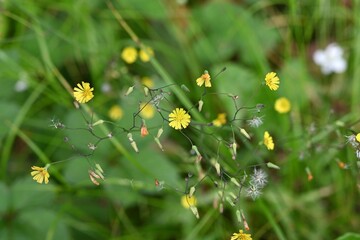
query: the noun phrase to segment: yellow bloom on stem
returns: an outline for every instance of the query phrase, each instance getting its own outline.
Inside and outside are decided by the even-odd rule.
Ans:
[[[181,205],[185,208],[187,209],[191,207],[192,206],[196,206],[197,202],[197,198],[196,200],[195,196],[191,196],[191,197],[188,195],[183,195],[181,199]]]
[[[266,146],[268,150],[273,150],[274,148],[274,144],[272,136],[270,136],[270,135],[267,130],[266,132],[265,130],[263,142],[265,146]]]
[[[80,103],[85,103],[91,100],[94,96],[92,92],[94,89],[95,88],[90,88],[90,83],[84,82],[81,83],[83,84],[78,83],[76,88],[75,86],[73,94],[77,102],[78,101]]]
[[[290,101],[286,98],[284,97],[280,97],[282,98],[278,98],[275,102],[275,103],[274,107],[277,112],[282,113],[286,113],[290,111],[291,109],[291,105]]]
[[[249,234],[243,233],[243,230],[239,230],[239,233],[233,233],[233,237],[232,235],[231,240],[252,240],[251,234]]]
[[[127,47],[122,50],[121,57],[126,63],[131,64],[135,62],[137,58],[138,52],[137,54],[137,50],[133,47]]]
[[[141,83],[145,86],[149,88],[150,88],[154,87],[154,83],[153,80],[149,77],[142,77],[141,79]]]
[[[202,73],[201,77],[197,78],[196,81],[197,85],[201,87],[205,82],[205,87],[209,87],[213,86],[211,84],[211,78],[208,72],[208,71],[205,70],[203,74]]]
[[[226,124],[227,120],[226,122],[226,113],[220,113],[215,120],[212,121],[213,125],[217,127],[221,127],[222,125]]]
[[[154,52],[152,48],[148,47],[143,48],[145,49],[140,49],[139,54],[139,58],[140,56],[141,61],[146,62],[150,61],[150,59],[153,55],[154,57]]]
[[[32,166],[31,169],[33,170],[35,170],[31,172],[31,176],[33,176],[33,179],[39,183],[42,184],[44,180],[46,185],[47,183],[48,185],[50,175],[47,170],[49,166],[50,165],[46,165],[44,168],[35,166]]]
[[[121,119],[123,116],[123,111],[121,107],[117,105],[113,105],[109,110],[108,112],[108,116],[113,120],[115,121]]]
[[[360,134],[359,132],[356,136],[356,139],[359,143],[360,141]]]
[[[271,72],[267,74],[266,73],[265,80],[266,85],[271,89],[269,90],[274,90],[274,91],[278,89],[279,87],[280,80],[278,76],[277,77],[275,72]]]
[[[184,129],[189,125],[191,117],[190,116],[183,108],[176,108],[173,112],[169,114],[169,125],[175,129],[178,130]]]
[[[153,118],[155,114],[155,110],[154,106],[149,103],[148,104],[144,103],[141,103],[140,106],[140,116],[145,119],[149,119]]]

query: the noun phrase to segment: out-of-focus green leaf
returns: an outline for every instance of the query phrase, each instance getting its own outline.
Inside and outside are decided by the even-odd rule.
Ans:
[[[335,239],[338,240],[360,240],[360,234],[356,233],[347,233],[343,235]]]
[[[5,213],[9,206],[8,207],[9,199],[8,197],[9,191],[6,185],[2,182],[0,182],[0,197],[1,201],[0,208],[0,215]]]

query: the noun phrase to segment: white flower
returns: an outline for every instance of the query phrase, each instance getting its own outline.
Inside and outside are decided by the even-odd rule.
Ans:
[[[332,73],[332,72],[337,73],[341,73],[345,71],[347,67],[347,63],[343,57],[343,50],[339,45],[335,43],[331,43],[324,49],[326,50],[316,50],[313,55],[313,59],[315,63],[321,67],[321,69],[322,73],[326,75]]]

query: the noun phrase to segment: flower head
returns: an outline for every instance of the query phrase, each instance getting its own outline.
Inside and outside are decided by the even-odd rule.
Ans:
[[[253,185],[258,185],[260,187],[264,187],[266,185],[267,181],[267,174],[264,170],[255,168],[253,174],[252,173],[250,183]]]
[[[278,76],[277,77],[275,72],[269,72],[271,73],[267,73],[265,77],[265,81],[266,85],[271,89],[269,90],[274,90],[274,91],[278,89],[279,87],[280,80]]]
[[[286,113],[290,111],[291,109],[291,105],[290,101],[286,98],[284,97],[280,97],[282,98],[278,98],[275,102],[275,103],[274,107],[277,112],[282,113]]]
[[[205,70],[203,74],[202,73],[201,77],[197,78],[196,81],[197,85],[201,87],[205,82],[205,87],[209,87],[213,86],[211,84],[211,78],[208,72],[208,71]]]
[[[328,45],[325,49],[326,50],[316,50],[313,55],[313,59],[315,63],[321,67],[321,72],[326,75],[332,73],[332,72],[337,73],[341,73],[345,71],[347,67],[347,63],[343,57],[343,50],[338,44],[334,43]]]
[[[150,61],[150,59],[153,55],[154,57],[154,52],[152,48],[148,47],[143,48],[145,49],[140,49],[139,54],[139,58],[140,56],[141,61],[146,62]]]
[[[357,135],[356,136],[353,134],[352,134],[348,136],[345,136],[347,139],[346,143],[352,144],[350,145],[354,148],[357,148],[359,146],[359,142],[356,137]]]
[[[184,129],[189,125],[191,117],[190,116],[183,108],[176,108],[176,109],[172,111],[173,112],[169,114],[169,125],[175,129],[178,130]]]
[[[154,117],[155,113],[155,109],[153,105],[149,103],[145,104],[147,103],[141,103],[140,106],[140,116],[145,119],[150,119]]]
[[[197,198],[196,200],[195,196],[191,196],[191,197],[188,195],[183,195],[181,199],[181,205],[185,208],[187,209],[191,207],[192,206],[196,206],[197,202]]]
[[[141,84],[149,88],[150,88],[154,87],[154,83],[152,79],[149,77],[142,77],[141,80]]]
[[[226,124],[226,113],[220,113],[215,120],[212,121],[213,125],[217,127],[221,127],[222,125]]]
[[[78,82],[77,87],[74,87],[74,91],[73,94],[77,102],[78,101],[80,103],[85,103],[91,100],[94,96],[92,92],[94,89],[95,88],[90,88],[90,84],[86,82],[82,82],[81,84],[79,83]]]
[[[123,111],[121,107],[117,105],[113,105],[108,112],[108,116],[113,120],[115,121],[121,119],[123,116]]]
[[[359,132],[356,136],[356,139],[359,143],[360,141],[360,134]]]
[[[252,198],[254,200],[258,198],[262,193],[261,191],[262,187],[258,186],[259,185],[250,184],[250,186],[245,189],[246,193],[247,196]]]
[[[136,49],[133,47],[127,47],[122,50],[121,57],[126,63],[131,64],[135,62],[137,58],[137,54],[138,54]]]
[[[243,230],[239,230],[239,233],[233,233],[233,237],[232,235],[231,240],[252,240],[251,234],[249,234],[243,233]]]
[[[35,166],[32,166],[31,169],[35,171],[33,171],[31,172],[31,176],[33,176],[33,179],[39,183],[42,184],[44,180],[45,184],[48,184],[50,175],[47,170],[49,166],[50,165],[46,165],[44,168]]]
[[[270,135],[267,130],[266,132],[265,130],[263,142],[265,146],[266,146],[268,150],[273,150],[274,148],[274,144],[272,136],[270,136]]]

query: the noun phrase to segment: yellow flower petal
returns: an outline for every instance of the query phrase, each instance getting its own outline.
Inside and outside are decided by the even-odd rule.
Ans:
[[[131,64],[135,62],[137,58],[138,52],[137,54],[137,50],[133,47],[127,47],[122,50],[121,57],[126,63]]]
[[[279,87],[280,80],[279,77],[277,77],[275,72],[271,72],[267,74],[266,73],[265,80],[266,85],[271,89],[269,90],[274,90],[274,91],[278,89]]]
[[[82,82],[82,84],[77,84],[77,87],[74,87],[74,91],[73,94],[77,102],[78,101],[80,103],[85,103],[91,100],[94,96],[92,92],[94,89],[95,88],[90,88],[90,84],[86,82]]]
[[[286,98],[284,97],[282,97],[278,99],[275,102],[275,103],[274,107],[277,112],[282,113],[286,113],[290,111],[291,109],[291,105],[290,101]]]
[[[182,108],[176,108],[173,112],[169,114],[169,125],[175,129],[178,130],[185,129],[190,124],[191,118],[189,114]]]
[[[266,131],[265,130],[263,142],[265,146],[266,146],[268,150],[273,150],[274,148],[274,144],[272,136],[270,136],[270,134]]]

